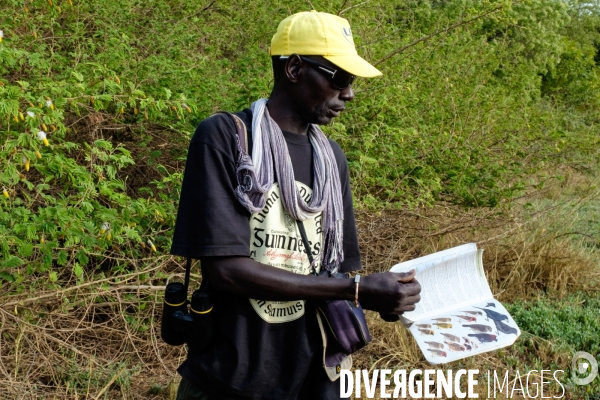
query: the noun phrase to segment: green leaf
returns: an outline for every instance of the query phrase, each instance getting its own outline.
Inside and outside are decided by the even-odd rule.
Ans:
[[[9,258],[1,262],[0,265],[4,268],[15,268],[20,266],[23,265],[24,261],[20,258],[16,256],[12,255]]]
[[[73,268],[73,272],[75,276],[76,276],[78,280],[82,280],[83,276],[83,269],[80,265],[79,263],[75,263]]]
[[[61,249],[58,253],[57,258],[57,264],[61,266],[65,266],[67,264],[68,260],[68,254],[66,251],[62,250]]]
[[[29,257],[32,255],[33,251],[33,245],[30,243],[22,243],[18,248],[18,253],[23,257]]]
[[[15,282],[15,278],[12,274],[5,272],[0,272],[0,278],[5,280],[6,281],[11,282]]]
[[[78,261],[80,265],[87,265],[89,261],[89,258],[86,253],[83,249],[81,249],[77,252],[76,257]]]
[[[107,150],[111,150],[112,149],[112,145],[111,142],[104,140],[100,139],[95,141],[94,142],[94,146],[95,146],[99,148]]]
[[[89,202],[85,201],[82,201],[81,203],[81,207],[83,211],[88,212],[88,213],[93,211],[94,209],[93,205]]]
[[[83,82],[84,78],[82,74],[78,72],[74,71],[71,73],[79,82]]]

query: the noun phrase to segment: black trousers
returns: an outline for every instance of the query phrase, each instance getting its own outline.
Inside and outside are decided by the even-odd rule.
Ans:
[[[334,382],[330,381],[322,367],[318,366],[312,368],[306,378],[306,379],[296,400],[336,400],[340,399],[340,383],[339,379]],[[199,388],[183,377],[178,389],[176,400],[221,400],[221,398],[213,397],[207,394]]]

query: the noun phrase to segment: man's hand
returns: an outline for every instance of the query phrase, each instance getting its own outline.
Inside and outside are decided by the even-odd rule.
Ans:
[[[420,301],[421,288],[415,277],[415,271],[413,270],[407,273],[399,273],[387,272],[365,276],[361,281],[359,288],[359,300],[363,308],[380,312],[385,320],[392,319],[390,315],[399,315],[406,311],[414,311],[416,302]]]

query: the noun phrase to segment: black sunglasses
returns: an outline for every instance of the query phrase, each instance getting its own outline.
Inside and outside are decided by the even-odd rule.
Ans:
[[[318,62],[310,58],[302,56],[298,56],[306,63],[330,77],[334,87],[339,90],[343,90],[353,83],[355,76],[341,69],[336,70],[328,66]]]

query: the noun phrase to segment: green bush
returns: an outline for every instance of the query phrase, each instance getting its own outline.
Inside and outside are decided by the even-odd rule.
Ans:
[[[579,351],[585,351],[596,357],[600,354],[600,343],[598,339],[600,332],[600,317],[597,311],[600,304],[600,298],[586,293],[576,293],[560,301],[554,300],[549,296],[536,301],[519,301],[506,306],[509,311],[522,331],[530,335],[549,341],[556,352],[565,354],[568,361],[572,360],[572,355]],[[572,374],[570,362],[562,382],[567,383],[567,391],[573,396],[579,398],[589,398],[600,393],[600,384],[595,381],[585,386],[577,386],[573,384],[571,378]],[[520,341],[519,347],[523,347],[534,353],[538,351],[531,340],[527,339]],[[547,364],[540,367],[548,368]]]
[[[32,2],[25,11],[15,3],[12,14],[2,16],[3,37],[0,49],[0,121],[1,161],[0,183],[3,194],[0,206],[0,231],[3,259],[0,273],[3,279],[20,283],[30,274],[47,274],[51,283],[70,275],[82,281],[86,265],[104,265],[117,270],[132,268],[126,260],[148,256],[156,247],[167,252],[176,208],[181,171],[166,168],[157,161],[181,158],[184,151],[178,149],[161,157],[161,150],[149,147],[156,130],[173,134],[172,142],[182,144],[187,140],[188,116],[196,106],[183,95],[175,95],[166,87],[142,86],[132,78],[121,78],[113,68],[120,66],[100,63],[106,55],[97,43],[97,36],[85,31],[82,23],[86,18],[81,9],[65,3],[62,7],[51,2]],[[132,183],[132,167],[141,161],[146,168],[146,180]],[[115,58],[126,59],[127,48],[111,52]],[[105,257],[113,253],[123,262],[107,263]]]
[[[85,280],[84,266],[121,270],[133,268],[129,261],[151,255],[152,244],[162,253],[169,249],[186,146],[196,124],[219,109],[237,110],[268,94],[272,81],[267,47],[278,21],[291,13],[308,9],[306,5],[291,1],[239,3],[183,1],[145,3],[138,0],[107,1],[37,0],[29,2],[6,0],[0,20],[3,39],[0,45],[0,183],[3,194],[0,211],[1,268],[3,279],[20,282],[29,274],[47,274],[52,282],[68,275]],[[342,145],[348,157],[358,207],[411,207],[443,201],[469,206],[494,206],[552,178],[552,172],[565,165],[593,172],[597,163],[597,64],[595,28],[599,20],[597,10],[578,14],[579,4],[546,0],[474,2],[469,0],[435,1],[389,1],[351,5],[342,1],[314,2],[318,10],[339,13],[351,21],[360,53],[384,71],[383,78],[356,81],[356,98],[342,118],[324,129]],[[39,137],[43,130],[48,146]],[[110,262],[106,255],[119,255]]]
[[[580,292],[560,301],[554,301],[548,297],[537,301],[518,301],[508,306],[511,314],[522,330],[539,337],[566,345],[574,352],[579,351],[585,351],[595,355],[600,353],[600,343],[597,339],[600,335],[600,317],[597,312],[600,302],[600,298],[588,295]]]

